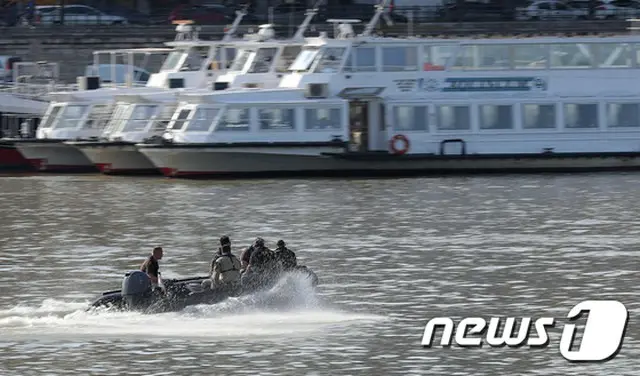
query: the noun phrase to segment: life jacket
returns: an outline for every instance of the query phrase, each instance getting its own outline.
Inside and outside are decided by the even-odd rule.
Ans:
[[[241,275],[240,276],[241,265],[240,260],[231,253],[224,253],[217,258],[214,263],[215,267],[214,271],[217,271],[220,275],[220,281],[223,283],[235,283],[240,281]]]

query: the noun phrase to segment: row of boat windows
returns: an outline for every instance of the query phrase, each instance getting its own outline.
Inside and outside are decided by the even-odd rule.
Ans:
[[[478,114],[478,127],[482,130],[505,130],[522,128],[531,130],[540,129],[553,129],[558,127],[557,112],[562,111],[563,115],[562,126],[566,129],[588,129],[599,128],[599,118],[600,106],[596,103],[584,103],[542,104],[528,103],[516,105],[496,105],[482,104],[477,106]],[[429,131],[434,129],[441,131],[468,131],[472,129],[472,108],[468,105],[434,105],[434,114],[430,113],[428,106],[393,106],[393,129],[400,131]],[[634,103],[607,103],[603,107],[606,112],[606,126],[611,128],[622,127],[640,127],[640,104]],[[520,106],[520,115],[521,119],[517,119],[515,106]]]
[[[170,125],[171,130],[183,130],[187,132],[208,132],[215,123],[215,131],[250,131],[252,121],[252,113],[249,108],[227,108],[219,120],[215,122],[220,110],[211,108],[197,108],[192,117],[188,120],[190,113],[194,110],[188,109],[181,110],[174,121]],[[268,131],[279,130],[283,131],[296,130],[296,108],[256,108],[255,116],[260,130]],[[342,130],[341,108],[331,108],[321,109],[305,108],[304,113],[304,129],[309,130]]]
[[[482,130],[537,129],[551,129],[559,127],[557,115],[561,110],[562,126],[567,129],[591,129],[599,127],[599,113],[605,111],[605,125],[610,128],[625,127],[640,127],[640,103],[606,103],[601,106],[596,103],[526,103],[514,105],[510,104],[450,105],[434,105],[432,110],[427,105],[393,105],[393,129],[400,131],[463,131],[472,129],[473,107],[477,107],[478,128]],[[312,108],[298,109],[304,112],[298,121],[295,108],[256,108],[255,114],[248,108],[228,108],[216,122],[220,109],[210,108],[185,109],[180,111],[174,121],[168,122],[176,106],[141,105],[118,106],[111,116],[108,105],[94,105],[82,128],[111,130],[117,127],[123,132],[145,131],[150,125],[150,121],[156,117],[153,127],[157,130],[165,129],[169,125],[170,129],[191,132],[208,132],[215,123],[215,131],[248,131],[254,115],[260,130],[295,130],[297,122],[302,121],[306,130],[342,130],[341,108]],[[85,105],[69,105],[64,107],[54,107],[44,127],[51,127],[52,119],[60,118],[54,126],[58,129],[77,129],[89,108]]]
[[[362,46],[353,48],[346,61],[343,71],[350,72],[404,72],[424,70],[497,70],[520,69],[543,69],[620,68],[640,66],[640,44],[622,43],[559,43],[557,44],[497,44],[465,45],[451,44],[419,46]],[[311,47],[305,47],[291,67],[295,71],[309,71],[317,60],[314,71],[318,73],[337,72],[347,48],[324,48],[320,54]]]

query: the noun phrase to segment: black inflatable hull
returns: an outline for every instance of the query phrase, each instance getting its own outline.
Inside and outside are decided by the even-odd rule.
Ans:
[[[122,311],[137,311],[145,313],[158,313],[179,311],[189,306],[203,304],[215,304],[225,300],[232,296],[238,296],[247,295],[260,290],[268,289],[274,286],[283,274],[265,276],[258,279],[248,278],[254,281],[237,291],[229,292],[219,291],[201,287],[201,283],[208,277],[196,277],[179,280],[164,280],[166,294],[157,290],[151,291],[146,294],[134,297],[123,296],[120,290],[108,291],[91,304],[88,309],[103,308]],[[316,273],[305,267],[299,267],[294,271],[308,274],[312,286],[317,286],[319,282]],[[243,283],[247,278],[243,277]]]

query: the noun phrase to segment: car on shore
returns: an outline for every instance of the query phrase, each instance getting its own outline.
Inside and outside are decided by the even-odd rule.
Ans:
[[[66,5],[63,10],[64,22],[65,25],[107,25],[128,24],[128,20],[124,17],[120,16],[111,15],[89,6],[83,5]],[[36,6],[36,23],[40,25],[53,25],[60,24],[61,13],[62,11],[60,6]]]

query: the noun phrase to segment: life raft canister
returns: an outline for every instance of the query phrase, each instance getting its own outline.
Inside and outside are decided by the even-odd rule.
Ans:
[[[399,134],[394,136],[393,136],[390,141],[390,150],[391,148],[393,154],[398,155],[402,155],[406,153],[409,149],[410,147],[410,143],[406,136]],[[399,149],[397,146],[398,141],[402,143],[402,145]]]

